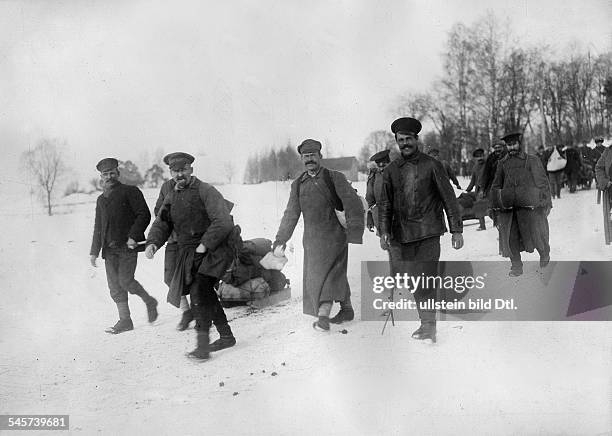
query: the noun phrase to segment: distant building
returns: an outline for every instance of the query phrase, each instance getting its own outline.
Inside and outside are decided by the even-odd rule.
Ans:
[[[343,157],[322,159],[321,163],[324,167],[338,171],[344,174],[348,180],[354,182],[358,181],[358,162],[355,156],[350,156],[348,157]]]

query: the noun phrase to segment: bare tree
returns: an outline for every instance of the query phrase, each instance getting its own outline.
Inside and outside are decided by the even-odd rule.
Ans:
[[[47,207],[48,215],[52,216],[52,206],[51,201],[53,193],[61,176],[66,172],[66,169],[60,149],[64,144],[55,139],[43,139],[38,142],[35,148],[25,151],[22,155],[22,163],[25,168],[41,191],[45,198]]]

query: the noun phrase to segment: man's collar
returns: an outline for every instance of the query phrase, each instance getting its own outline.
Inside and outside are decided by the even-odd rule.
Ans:
[[[320,166],[316,173],[312,177],[306,170],[303,174],[302,179],[301,177],[301,182],[303,182],[308,179],[311,178],[318,177],[323,169],[323,166]]]

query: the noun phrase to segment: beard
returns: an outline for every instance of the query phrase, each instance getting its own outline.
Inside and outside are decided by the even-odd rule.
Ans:
[[[103,181],[102,184],[103,189],[110,189],[118,183],[118,179],[108,179],[110,180]]]

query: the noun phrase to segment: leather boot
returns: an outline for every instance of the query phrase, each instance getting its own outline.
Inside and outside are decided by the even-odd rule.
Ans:
[[[153,323],[158,317],[158,313],[157,309],[158,303],[156,299],[150,296],[146,303],[147,312],[148,316],[148,321],[149,323]]]
[[[429,339],[435,343],[436,341],[436,323],[431,321],[425,322],[422,321],[420,327],[412,334],[412,338],[419,340],[424,340]]]
[[[210,358],[209,341],[209,334],[208,330],[197,330],[197,347],[186,356],[189,358],[195,360],[202,361],[206,360]]]
[[[329,320],[329,322],[335,324],[339,324],[345,321],[352,321],[354,318],[354,311],[352,307],[344,307],[346,308],[341,308],[339,312],[333,317]]]
[[[329,332],[330,330],[330,320],[328,316],[319,316],[317,322],[316,320],[313,324],[313,328],[318,331],[323,332]]]
[[[219,333],[221,337],[209,345],[209,352],[214,352],[234,346],[236,344],[236,340],[228,323],[216,326]]]
[[[114,334],[119,334],[124,332],[133,330],[134,329],[132,320],[129,318],[122,318],[113,326],[108,328],[105,330],[107,333]]]

